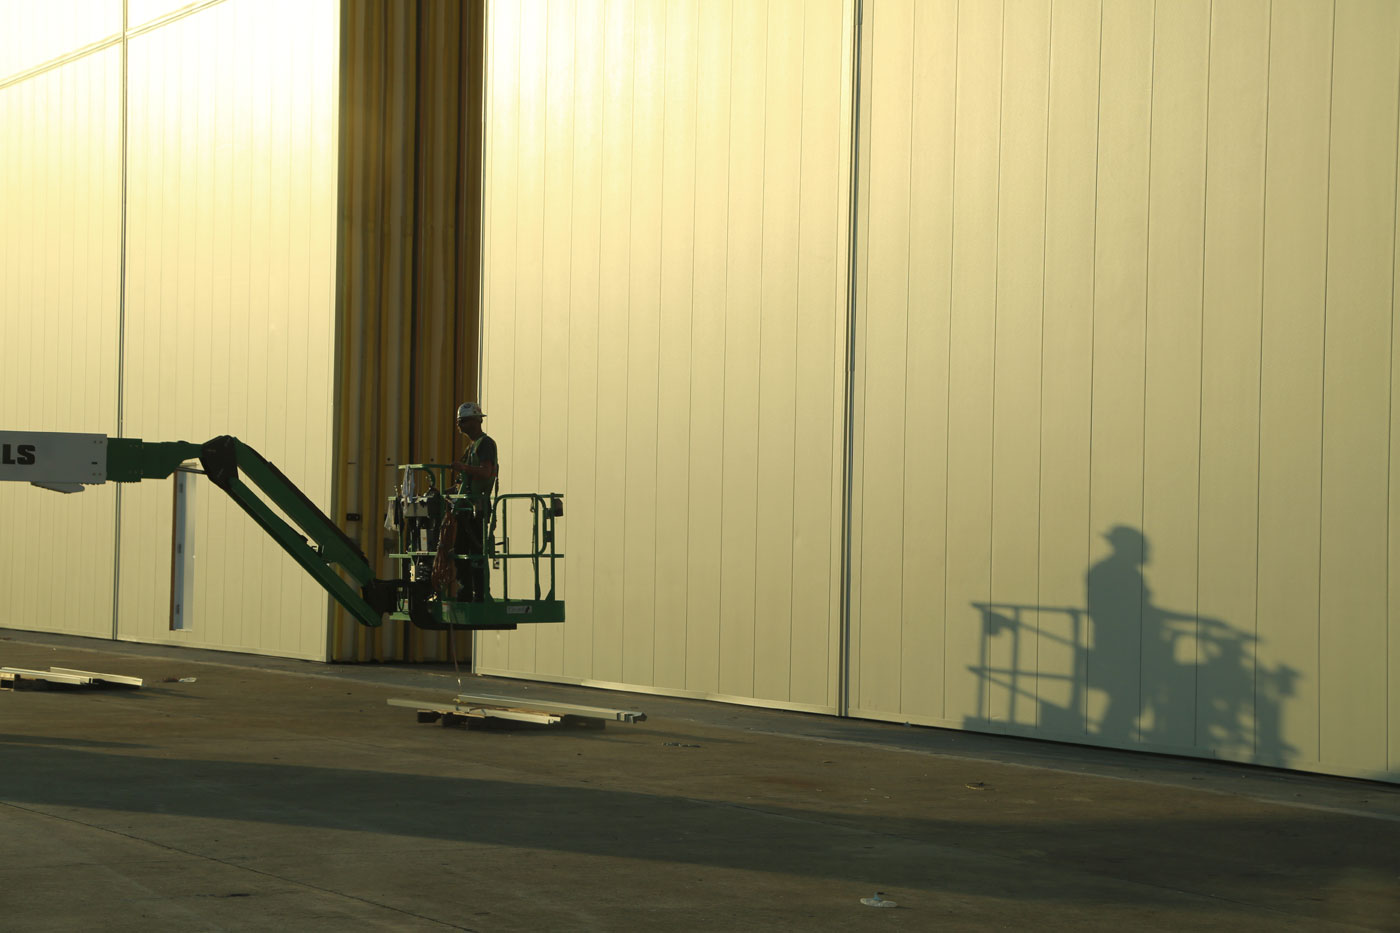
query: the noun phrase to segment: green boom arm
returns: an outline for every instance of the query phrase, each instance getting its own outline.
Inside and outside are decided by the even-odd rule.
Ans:
[[[108,439],[107,480],[121,482],[168,478],[187,460],[198,458],[208,478],[223,490],[359,622],[371,626],[380,626],[382,614],[395,608],[396,582],[376,579],[370,563],[358,546],[275,466],[238,439],[225,434],[201,445],[185,442],[146,443],[138,439],[112,438]],[[264,496],[298,526],[294,527],[263,500]],[[358,591],[336,571],[337,565],[359,585]],[[262,492],[261,497],[248,483]]]

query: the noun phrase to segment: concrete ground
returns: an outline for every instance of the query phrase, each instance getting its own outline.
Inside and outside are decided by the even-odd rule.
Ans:
[[[945,731],[485,678],[467,678],[467,690],[644,710],[646,722],[603,729],[451,729],[417,723],[412,710],[387,706],[390,696],[448,700],[457,688],[451,669],[323,665],[0,631],[0,665],[27,667],[65,666],[146,677],[141,690],[81,688],[0,692],[0,928],[32,930],[593,930],[1400,929],[1400,787]],[[900,907],[874,910],[860,902],[878,890]]]

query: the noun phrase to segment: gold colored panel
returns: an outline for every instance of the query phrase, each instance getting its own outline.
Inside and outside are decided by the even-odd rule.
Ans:
[[[1319,673],[1321,759],[1329,765],[1379,771],[1386,765],[1386,709],[1379,699],[1387,690],[1387,511],[1377,505],[1388,495],[1391,353],[1396,168],[1396,84],[1400,77],[1400,7],[1388,2],[1352,2],[1336,5],[1331,122],[1323,412]]]
[[[1143,524],[1148,559],[1143,569],[1151,602],[1144,605],[1142,669],[1145,714],[1141,728],[1153,744],[1188,748],[1194,741],[1194,657],[1198,554],[1198,485],[1200,481],[1201,391],[1201,315],[1205,249],[1207,96],[1210,3],[1199,1],[1157,5],[1155,29],[1147,281]]]

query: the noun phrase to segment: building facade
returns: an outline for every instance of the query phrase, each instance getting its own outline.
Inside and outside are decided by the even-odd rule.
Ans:
[[[451,455],[451,404],[478,391],[503,457],[503,489],[564,493],[562,589],[569,622],[475,636],[477,671],[1400,781],[1400,568],[1395,356],[1400,8],[1386,0],[532,0],[484,3],[126,2],[10,7],[0,37],[1,202],[0,419],[6,426],[192,440],[233,432],[274,460],[373,554],[392,463]],[[154,484],[66,497],[0,487],[0,510],[28,534],[0,543],[8,626],[322,659],[445,658],[443,636],[347,624],[281,552],[196,479],[185,500]],[[177,509],[193,517],[194,566],[180,576],[168,543]],[[171,629],[175,579],[191,599],[187,627]]]

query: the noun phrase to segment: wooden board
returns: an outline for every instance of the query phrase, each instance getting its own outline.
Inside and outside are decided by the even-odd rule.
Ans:
[[[51,666],[49,670],[51,673],[69,675],[89,678],[94,681],[99,681],[111,684],[139,687],[143,686],[142,678],[137,677],[64,668]]]
[[[138,687],[143,686],[143,681],[139,678],[120,675],[53,667],[46,671],[9,667],[0,668],[0,690],[14,690],[20,683],[29,682],[33,685],[41,683],[60,684],[73,686],[109,684]]]
[[[388,705],[417,710],[420,722],[434,722],[442,718],[446,725],[457,719],[496,719],[552,725],[570,720],[595,722],[601,725],[607,721],[638,722],[646,720],[645,714],[637,711],[610,709],[569,704],[541,704],[533,701],[507,697],[458,695],[453,701],[445,703],[401,698],[391,698],[387,700]]]

